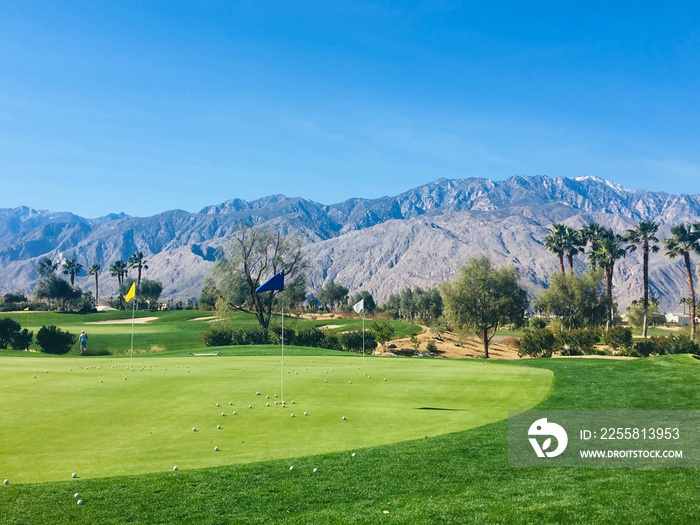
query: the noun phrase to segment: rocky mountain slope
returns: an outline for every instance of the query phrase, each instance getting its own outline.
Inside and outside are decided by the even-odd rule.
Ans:
[[[351,291],[368,290],[381,302],[390,294],[409,286],[434,286],[452,277],[470,256],[489,255],[498,265],[515,264],[533,295],[545,285],[550,274],[558,270],[556,258],[544,249],[542,241],[552,223],[561,222],[577,227],[594,220],[621,233],[643,219],[662,223],[660,237],[668,235],[671,226],[680,222],[700,222],[700,196],[678,195],[627,189],[592,176],[578,179],[516,176],[500,182],[479,178],[436,181],[393,197],[374,199],[355,198],[333,205],[275,195],[249,202],[235,199],[191,213],[179,209],[144,218],[113,214],[90,220],[65,212],[40,211],[28,208],[0,209],[0,293],[19,290],[30,293],[37,279],[35,268],[41,258],[48,257],[59,262],[66,258],[75,258],[85,267],[97,262],[102,266],[101,298],[116,293],[116,281],[106,270],[117,259],[126,260],[135,250],[143,251],[150,267],[144,275],[164,282],[164,297],[183,299],[197,296],[213,265],[217,247],[242,225],[269,228],[304,237],[312,269],[309,279],[309,291],[318,290],[328,278],[347,286]],[[688,294],[679,261],[671,261],[660,253],[652,256],[651,289],[666,310],[678,310],[678,299]],[[633,252],[620,262],[615,278],[616,293],[622,308],[641,295],[641,266],[639,256]],[[83,275],[76,281],[85,291],[94,288],[93,279]],[[586,262],[580,257],[576,264],[582,270]]]

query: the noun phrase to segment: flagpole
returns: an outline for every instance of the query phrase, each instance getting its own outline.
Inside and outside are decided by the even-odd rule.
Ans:
[[[134,327],[135,309],[136,302],[135,298],[132,298],[132,312],[131,335],[131,342],[130,359],[130,363],[129,368],[131,371],[132,367],[133,351],[134,331]]]
[[[283,407],[285,402],[284,391],[284,298],[285,300],[284,293],[284,288],[282,291],[282,315],[281,350],[282,371],[281,386],[281,392]]]
[[[364,310],[363,308],[362,325],[362,334],[363,338],[362,349],[362,362],[364,366],[365,352],[365,319]]]

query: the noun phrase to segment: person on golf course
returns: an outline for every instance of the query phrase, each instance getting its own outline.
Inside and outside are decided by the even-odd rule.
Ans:
[[[82,331],[79,337],[80,351],[82,355],[86,350],[87,348],[87,343],[88,337],[84,330]]]

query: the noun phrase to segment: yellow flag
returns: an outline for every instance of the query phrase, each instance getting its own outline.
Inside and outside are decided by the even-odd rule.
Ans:
[[[24,311],[29,311],[30,309],[31,308],[28,307],[24,308]]]
[[[135,297],[136,293],[136,283],[133,283],[131,287],[125,297],[125,302],[129,302]]]

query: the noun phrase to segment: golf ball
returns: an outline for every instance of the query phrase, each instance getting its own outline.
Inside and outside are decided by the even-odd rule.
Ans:
[[[177,471],[178,470],[178,466],[177,465],[173,467],[173,471]]]
[[[346,420],[346,416],[342,416],[342,420]]]
[[[215,451],[219,451],[219,447],[217,446],[215,446],[214,449]]]
[[[84,501],[81,499],[80,499],[77,501],[77,505],[84,505]]]
[[[77,473],[72,473],[72,478],[78,478],[78,477]]]
[[[318,471],[318,468],[314,468],[313,471],[315,473],[319,472]]]
[[[9,479],[5,479],[4,482],[5,485],[9,485],[10,482]]]
[[[289,470],[292,471],[294,470],[294,466],[293,465],[289,467]]]
[[[193,432],[196,432],[197,430],[196,426],[195,428],[194,426],[192,429]]]
[[[80,498],[81,496],[81,494],[79,493],[75,493],[74,496],[74,498]]]

